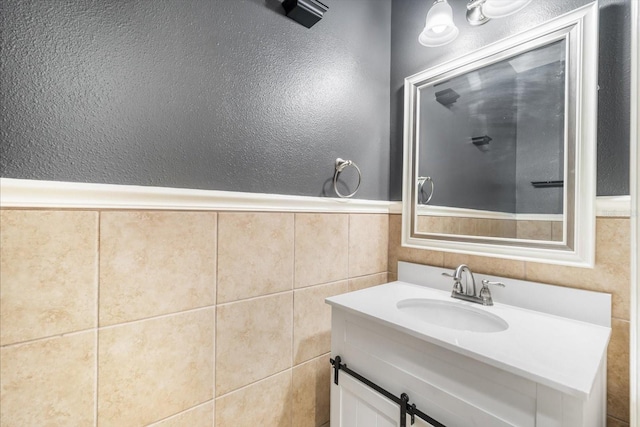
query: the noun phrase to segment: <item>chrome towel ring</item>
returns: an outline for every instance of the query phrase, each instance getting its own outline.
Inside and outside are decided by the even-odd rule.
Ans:
[[[434,193],[434,180],[430,177],[418,177],[418,204],[428,204],[432,198]],[[430,184],[430,192],[428,197],[426,201],[421,201],[422,197],[425,193],[424,192],[424,184],[428,181]]]
[[[349,160],[344,160],[338,157],[335,162],[335,171],[333,179],[333,184],[335,193],[341,198],[349,198],[356,194],[361,184],[361,172],[359,168],[353,161]],[[353,166],[356,170],[358,174],[358,181],[357,185],[355,189],[351,194],[345,195],[341,194],[338,190],[337,185],[338,178],[341,172],[348,166]]]

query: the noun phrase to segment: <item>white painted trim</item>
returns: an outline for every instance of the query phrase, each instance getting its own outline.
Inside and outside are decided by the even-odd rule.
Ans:
[[[421,205],[417,207],[417,215],[430,216],[440,216],[463,217],[494,219],[523,220],[532,220],[561,221],[564,217],[560,214],[556,215],[552,214],[517,214],[480,210],[460,208],[436,206],[427,206]],[[623,196],[598,196],[596,199],[596,216],[601,217],[630,217],[631,209],[631,199],[628,194]],[[392,213],[400,213],[398,212],[389,212]]]
[[[515,220],[520,221],[553,221],[562,222],[564,218],[562,214],[515,214]]]
[[[596,200],[596,216],[601,217],[630,217],[631,209],[631,198],[628,194],[624,196],[598,196]]]
[[[630,392],[631,426],[640,426],[640,289],[640,251],[637,246],[640,242],[640,173],[639,169],[640,161],[640,100],[638,93],[640,89],[640,7],[637,1],[631,1],[631,95],[630,136],[630,163],[631,225],[631,282],[630,286],[631,294],[630,351]]]
[[[0,208],[99,209],[153,210],[190,210],[245,211],[310,212],[333,213],[388,213],[397,202],[298,196],[236,192],[140,186],[44,181],[0,178]]]
[[[336,212],[376,213],[402,214],[402,201],[376,201],[353,199],[342,199],[250,193],[156,187],[47,181],[0,178],[0,208],[124,209],[220,210],[261,211]],[[419,215],[473,216],[478,218],[509,219],[532,219],[527,216],[467,209],[429,206],[429,213],[425,212],[423,207],[419,207]],[[596,201],[597,216],[630,217],[630,196],[599,196]],[[555,220],[554,215],[544,219]]]
[[[416,211],[417,216],[442,216],[453,217],[476,218],[487,219],[508,220],[531,221],[563,221],[563,214],[523,214],[511,213],[463,208],[428,205],[418,205]]]
[[[486,219],[516,220],[516,214],[494,211],[482,210],[430,205],[417,205],[416,212],[417,216],[436,216],[459,217],[481,218]]]
[[[389,213],[392,214],[402,214],[402,207],[403,209],[402,201],[392,201],[389,209]]]
[[[417,215],[450,216],[459,216],[480,218],[501,219],[536,220],[561,220],[562,217],[554,215],[520,214],[512,214],[489,211],[484,211],[468,209],[433,206],[418,206]],[[631,198],[628,194],[621,196],[598,196],[596,199],[596,216],[601,217],[630,217],[631,209]],[[401,202],[394,202],[388,213],[394,214],[398,214],[402,213],[402,207]]]

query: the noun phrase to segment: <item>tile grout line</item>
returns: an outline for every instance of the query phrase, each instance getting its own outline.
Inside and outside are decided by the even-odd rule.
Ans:
[[[287,371],[291,371],[292,376],[293,367],[291,366],[271,374],[263,378],[255,380],[249,383],[232,390],[228,391],[220,396],[214,397],[213,400],[217,400],[246,389],[259,383],[265,381],[282,374],[286,373]]]
[[[220,225],[221,217],[220,212],[216,212],[216,246],[215,261],[216,265],[215,276],[215,284],[216,288],[215,291],[215,305],[217,306],[219,303],[219,271],[220,267],[219,263],[220,237]]]
[[[290,396],[289,397],[291,403],[289,406],[290,410],[289,415],[289,427],[293,427],[294,407],[295,409],[294,394],[295,394],[293,378],[294,375],[293,370],[293,366],[292,366],[288,369],[290,370],[289,383]],[[293,365],[293,361],[292,359],[292,363]]]
[[[295,293],[301,291],[318,287],[337,284],[343,282],[347,282],[351,279],[345,277],[345,278],[338,279],[333,281],[319,283],[301,287],[294,289]],[[382,274],[380,273],[375,273],[371,275]],[[362,277],[367,277],[365,276],[359,276]]]
[[[354,280],[375,276],[382,274],[388,273],[388,269],[383,271],[365,274],[359,276],[355,276],[348,279],[349,280]],[[341,281],[341,280],[334,282],[329,282],[325,284],[335,283]]]
[[[7,348],[14,347],[31,344],[47,340],[66,337],[94,331],[98,331],[96,327],[90,327],[88,328],[60,333],[59,333],[42,337],[34,338],[22,341],[5,344],[1,345],[0,348],[4,349]]]
[[[213,331],[214,335],[213,340],[213,364],[212,387],[212,402],[216,399],[217,371],[216,367],[218,360],[217,356],[218,346],[217,340],[218,336],[218,291],[219,269],[220,229],[220,212],[216,212],[216,228],[215,261],[216,265],[215,274],[215,288],[214,319],[214,326]],[[213,423],[215,427],[215,401],[213,406]]]
[[[168,416],[152,422],[152,423],[146,425],[146,427],[152,427],[157,425],[160,423],[179,416],[190,411],[194,410],[198,408],[214,402],[215,398],[212,398],[188,408]]]
[[[180,311],[162,314],[143,318],[130,320],[114,324],[103,326],[97,326],[54,334],[36,338],[1,345],[0,348],[5,348],[13,346],[24,345],[47,340],[69,336],[94,331],[98,332],[102,330],[107,330],[122,326],[159,319],[165,318],[176,315],[180,315],[213,308],[216,311],[216,305],[205,306],[186,309]],[[289,290],[284,292],[280,292],[282,295]]]
[[[327,351],[329,352],[324,352],[318,355],[313,356],[309,359],[300,362],[292,366],[292,369],[296,368],[300,366],[314,361],[328,355],[330,356],[331,355],[331,351]]]
[[[296,272],[295,268],[297,251],[296,253],[296,240],[298,224],[298,214],[294,212],[293,217],[293,239],[292,246],[293,244],[292,275],[292,294],[291,299],[292,303],[291,320],[291,337],[290,368],[292,369],[294,363],[295,341],[295,302],[296,298],[295,294],[296,284]],[[294,384],[291,381],[291,391]],[[291,378],[294,376],[292,371]],[[291,397],[293,401],[293,394]]]
[[[391,236],[391,216],[389,213],[387,216],[388,229],[387,227],[387,261],[386,270],[388,275],[390,268],[391,255],[390,257],[391,251],[391,245],[392,241]]]
[[[247,298],[216,304],[216,306],[227,306],[240,303],[258,300],[259,299],[271,297],[278,296],[291,292],[294,290],[288,289],[262,295],[254,296]],[[300,288],[303,289],[305,288]]]
[[[351,227],[352,215],[348,213],[347,230],[347,280],[351,280],[351,246],[350,242],[351,238]]]
[[[611,320],[615,320],[617,321],[629,323],[631,322],[630,320],[618,317],[611,316]]]
[[[98,331],[111,329],[122,326],[153,320],[161,319],[173,316],[191,313],[199,311],[202,311],[213,308],[215,310],[216,306],[217,305],[213,304],[212,305],[190,308],[174,312],[161,314],[138,319],[131,320],[109,325],[97,327]]]
[[[99,325],[100,303],[100,288],[101,244],[101,233],[102,229],[101,225],[102,215],[102,211],[97,211],[97,257],[96,280],[96,298],[95,303],[96,315],[94,326],[95,324],[95,345],[94,368],[95,381],[94,382],[94,426],[98,427],[98,416],[99,372]]]

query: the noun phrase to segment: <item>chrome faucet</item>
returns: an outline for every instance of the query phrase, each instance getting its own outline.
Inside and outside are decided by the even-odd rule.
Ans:
[[[467,265],[463,264],[457,267],[453,274],[447,273],[442,273],[442,275],[453,278],[454,282],[451,297],[488,306],[494,305],[489,287],[491,285],[505,287],[504,283],[485,280],[482,280],[482,287],[478,295],[476,290],[475,279],[471,270]],[[465,285],[463,288],[462,281],[463,275],[466,271],[466,276]]]
[[[453,278],[454,282],[454,285],[452,293],[452,297],[457,297],[453,295],[463,295],[476,296],[476,291],[475,280],[473,274],[468,266],[464,264],[462,264],[455,269],[454,274],[442,273],[442,275]],[[462,280],[462,276],[465,271],[467,274],[467,279],[465,282],[465,286],[463,289]],[[469,281],[469,277],[471,279],[472,289],[470,290],[468,285]]]

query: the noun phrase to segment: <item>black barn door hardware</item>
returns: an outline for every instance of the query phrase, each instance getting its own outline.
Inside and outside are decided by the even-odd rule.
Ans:
[[[399,398],[356,372],[348,368],[346,364],[343,364],[340,356],[336,356],[335,359],[330,359],[330,363],[333,365],[334,373],[334,383],[338,386],[339,376],[339,371],[342,370],[351,376],[400,406],[400,427],[406,427],[406,415],[408,414],[411,418],[411,425],[415,424],[415,416],[416,416],[436,427],[446,427],[445,425],[437,421],[428,415],[416,408],[416,404],[410,404],[409,396],[404,392]]]
[[[561,180],[554,180],[552,181],[532,181],[531,183],[533,187],[538,188],[562,187],[563,187],[565,181]]]

